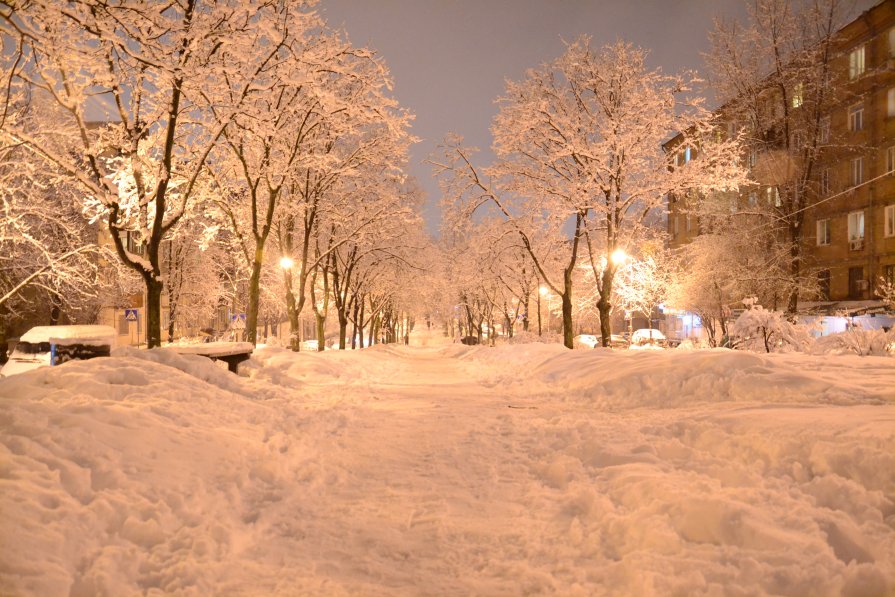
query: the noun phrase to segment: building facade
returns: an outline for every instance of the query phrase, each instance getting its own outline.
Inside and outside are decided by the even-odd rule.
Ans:
[[[802,272],[817,278],[810,294],[800,297],[805,302],[873,301],[881,278],[895,283],[895,0],[883,0],[838,31],[830,64],[829,96],[815,128],[818,150],[797,192],[806,194],[800,204],[804,213],[798,235],[802,258]],[[756,184],[731,195],[731,211],[749,212],[750,207],[762,205],[770,211],[781,206],[780,188],[774,185],[774,169],[781,169],[788,156],[798,155],[801,131],[782,127],[772,112],[765,121],[767,130],[746,137],[759,140],[744,147],[743,160]],[[670,247],[686,245],[708,228],[697,214],[687,197],[669,197],[667,228]],[[779,84],[760,92],[767,95],[771,112],[783,105],[794,113],[811,107],[803,105],[800,81],[794,80],[787,84],[785,101],[780,103]],[[681,135],[666,143],[665,148],[673,157],[674,166],[696,158],[696,149],[682,146]],[[724,105],[716,113],[726,129],[718,134],[733,135],[745,124],[725,115],[731,104]],[[785,144],[788,154],[780,151]]]

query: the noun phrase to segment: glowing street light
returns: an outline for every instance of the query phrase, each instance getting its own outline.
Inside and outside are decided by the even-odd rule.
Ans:
[[[287,270],[291,269],[294,264],[294,260],[288,256],[284,256],[279,260],[279,264],[282,269]]]
[[[613,265],[618,266],[622,265],[626,260],[628,256],[624,249],[618,248],[611,254],[610,259]]]

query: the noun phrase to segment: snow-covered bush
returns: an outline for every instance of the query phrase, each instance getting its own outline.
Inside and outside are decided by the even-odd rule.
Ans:
[[[856,325],[843,332],[820,337],[815,343],[811,352],[815,354],[856,354],[860,356],[895,356],[895,329],[890,329],[888,332],[880,329],[865,330]]]
[[[737,319],[730,330],[731,346],[741,349],[759,352],[777,352],[806,351],[811,345],[813,341],[807,327],[794,324],[785,319],[783,312],[766,310],[753,299],[744,299],[744,304],[748,307]]]
[[[686,338],[677,346],[677,350],[687,351],[711,348],[710,343],[706,339],[698,338]]]

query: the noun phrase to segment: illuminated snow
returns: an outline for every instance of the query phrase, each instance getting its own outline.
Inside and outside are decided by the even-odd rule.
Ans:
[[[279,348],[259,348],[238,378],[199,356],[129,350],[125,356],[68,363],[0,381],[0,593],[22,595],[173,593],[191,594],[514,595],[537,593],[569,595],[885,595],[895,591],[895,372],[890,358],[753,354],[727,351],[573,351],[542,344],[493,347],[426,346],[294,354]]]

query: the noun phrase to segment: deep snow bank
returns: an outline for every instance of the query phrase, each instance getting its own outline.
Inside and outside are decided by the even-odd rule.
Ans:
[[[451,355],[470,362],[470,375],[478,375],[483,383],[494,386],[523,387],[534,397],[559,396],[566,400],[584,402],[601,408],[616,409],[647,407],[678,407],[707,402],[756,402],[854,404],[895,402],[895,388],[892,361],[882,357],[781,355],[769,355],[723,349],[682,351],[622,351],[603,349],[570,351],[558,345],[529,344],[519,346],[481,347],[454,349]]]
[[[240,378],[204,359],[158,351],[124,351],[117,357],[72,363],[0,380],[0,595],[183,594],[291,595],[530,594],[595,595],[891,595],[895,588],[895,372],[888,359],[745,354],[726,351],[569,351],[549,344],[492,348],[454,346],[424,347],[379,346],[360,351],[294,354],[279,348],[258,349]]]

